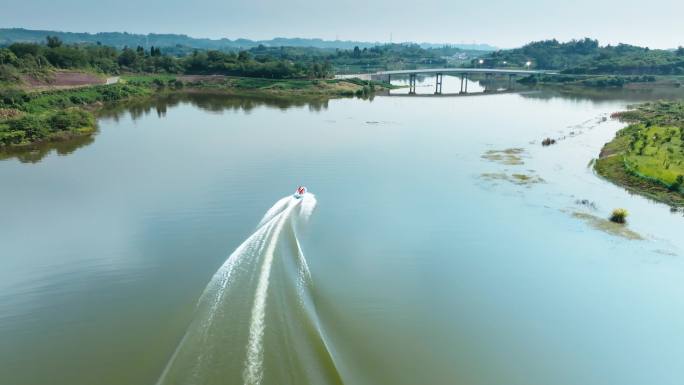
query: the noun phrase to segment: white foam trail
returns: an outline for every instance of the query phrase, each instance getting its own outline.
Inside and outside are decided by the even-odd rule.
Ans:
[[[264,378],[264,345],[269,285],[280,276],[272,276],[276,258],[284,257],[282,267],[295,261],[297,269],[296,277],[290,281],[296,285],[298,301],[304,309],[309,301],[307,288],[311,283],[311,276],[297,235],[298,225],[308,220],[317,204],[314,194],[307,193],[299,199],[288,196],[277,201],[266,213],[255,230],[226,260],[216,272],[198,300],[196,317],[174,352],[159,379],[156,385],[191,385],[224,383],[227,379],[217,371],[227,364],[234,369],[231,373],[239,375],[240,362],[231,353],[239,351],[224,344],[227,337],[240,340],[240,331],[234,327],[242,323],[246,327],[243,343],[242,379],[245,385],[260,385]],[[318,321],[314,311],[306,314],[311,318],[311,322],[318,327]],[[333,368],[331,383],[338,383],[339,376]],[[323,360],[321,366],[311,366],[325,369],[325,356],[314,356]],[[254,289],[254,295],[250,300],[244,296]],[[241,317],[248,314],[250,318],[241,323]],[[311,341],[312,350],[319,342]],[[302,370],[296,365],[294,370]],[[233,378],[232,383],[238,382]]]
[[[263,376],[262,368],[263,360],[263,340],[264,328],[265,308],[271,270],[276,245],[284,224],[289,218],[290,212],[302,201],[292,198],[288,198],[287,207],[272,218],[276,220],[275,228],[270,237],[266,250],[258,281],[254,302],[252,309],[247,350],[246,365],[244,373],[244,380],[246,385],[259,385]]]
[[[265,214],[257,227],[261,227],[272,219],[284,209],[293,199],[293,197],[289,196],[281,199],[274,204]]]
[[[301,198],[300,211],[300,217],[304,222],[308,221],[312,214],[316,206],[317,202],[314,194],[307,193]]]
[[[207,331],[210,325],[211,325],[228,287],[234,270],[241,260],[240,256],[247,255],[251,255],[263,248],[264,241],[274,224],[268,221],[266,224],[262,226],[235,250],[214,276],[211,282],[215,282],[215,286],[206,288],[198,303],[208,300],[206,297],[210,293],[214,293],[214,297],[211,301],[209,316],[205,321],[202,329]]]
[[[218,309],[226,293],[229,286],[235,269],[242,261],[244,256],[254,255],[262,251],[264,246],[265,241],[275,224],[275,219],[273,215],[266,221],[262,220],[256,231],[231,253],[224,263],[216,272],[198,300],[197,306],[203,303],[210,303],[208,315],[206,319],[202,319],[199,328],[202,340],[206,341],[208,338],[208,333],[216,315],[218,314]],[[188,336],[186,333],[172,356],[157,382],[157,385],[163,384],[169,372],[177,357],[180,350]],[[198,356],[195,370],[199,370],[202,366],[203,356]],[[277,206],[282,202],[286,202],[290,197],[282,199],[267,212],[267,216]]]

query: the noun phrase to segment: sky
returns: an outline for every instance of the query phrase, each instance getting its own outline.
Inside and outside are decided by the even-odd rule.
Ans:
[[[586,37],[597,38],[603,44],[627,43],[655,48],[674,48],[684,44],[684,0],[583,0],[565,1],[519,0],[515,1],[495,0],[468,1],[454,0],[285,0],[9,0],[1,0],[0,27],[17,27],[78,32],[124,31],[134,33],[180,33],[195,37],[267,39],[275,37],[297,37],[388,42],[392,42],[485,43],[502,48],[518,47],[530,41],[554,38],[561,40]]]

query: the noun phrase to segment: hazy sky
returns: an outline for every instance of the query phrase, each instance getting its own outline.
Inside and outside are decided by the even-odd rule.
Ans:
[[[521,0],[515,1],[493,0],[470,1],[422,0],[418,1],[396,0],[187,0],[2,0],[0,26],[58,30],[79,32],[124,31],[139,33],[183,33],[194,37],[267,39],[278,36],[291,37],[319,37],[327,39],[389,41],[391,33],[394,42],[407,41],[486,43],[501,47],[519,46],[529,41],[551,38],[562,40],[585,37],[598,38],[602,44],[624,42],[656,48],[672,48],[684,44],[684,0],[588,0],[562,1]]]

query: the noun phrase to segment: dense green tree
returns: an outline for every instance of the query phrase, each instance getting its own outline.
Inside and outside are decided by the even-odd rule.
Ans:
[[[422,49],[419,45],[396,44],[353,50],[338,50],[303,47],[269,47],[262,45],[249,50],[227,52],[216,50],[190,50],[179,46],[177,50],[166,48],[164,54],[158,46],[153,46],[146,52],[143,46],[127,47],[121,50],[101,45],[87,45],[55,44],[45,45],[26,43],[14,43],[4,51],[3,62],[13,62],[11,69],[4,63],[2,79],[16,79],[18,74],[43,75],[51,68],[95,70],[106,73],[135,72],[191,74],[216,74],[283,79],[306,78],[322,78],[331,76],[334,67],[348,70],[367,71],[374,69],[414,68],[421,65],[443,66],[447,64],[444,57],[461,51],[447,47],[433,50]],[[167,51],[182,53],[178,55],[166,53]]]
[[[61,68],[85,68],[88,64],[88,58],[84,50],[75,47],[63,46],[59,46],[45,51],[45,56],[47,59],[53,66]]]
[[[135,63],[136,63],[138,59],[138,55],[132,50],[128,48],[125,48],[121,53],[118,58],[118,64],[122,66],[129,67],[133,67]]]
[[[483,58],[487,65],[502,66],[525,67],[526,62],[531,62],[535,68],[562,70],[566,73],[573,74],[612,74],[635,75],[652,74],[656,75],[679,74],[684,74],[684,52],[680,55],[680,51],[655,50],[624,44],[612,45],[601,47],[596,40],[586,38],[562,43],[555,40],[549,40],[530,43],[518,49],[496,51]]]
[[[10,50],[6,48],[0,48],[0,65],[10,64],[12,65],[16,64],[18,59],[16,55]]]
[[[41,48],[38,44],[26,43],[14,43],[8,47],[17,57],[22,58],[28,56],[28,55],[37,56],[41,50]]]
[[[242,62],[246,62],[250,60],[251,58],[251,56],[249,52],[247,51],[240,51],[238,55],[238,61]],[[212,52],[219,52],[217,51],[209,51]]]
[[[62,46],[63,43],[62,42],[60,38],[56,36],[47,36],[46,39],[46,43],[49,48],[56,48]]]

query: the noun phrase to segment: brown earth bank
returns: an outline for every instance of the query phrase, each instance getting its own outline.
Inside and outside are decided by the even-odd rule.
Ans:
[[[105,84],[108,79],[104,76],[86,72],[58,70],[41,77],[27,75],[22,77],[22,80],[25,87],[31,90],[64,89]]]

